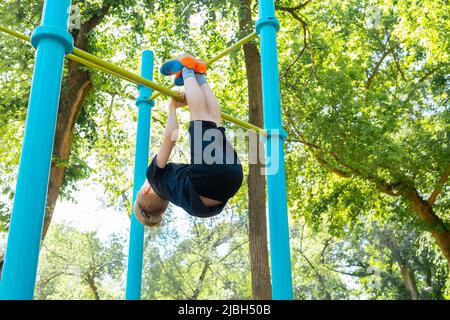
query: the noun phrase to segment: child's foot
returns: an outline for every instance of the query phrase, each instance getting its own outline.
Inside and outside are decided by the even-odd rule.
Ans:
[[[168,76],[173,75],[177,73],[181,70],[183,66],[180,61],[176,60],[169,60],[162,65],[160,69],[160,73],[165,76]]]
[[[175,78],[174,82],[176,86],[183,86],[184,84],[182,73],[183,66],[194,70],[197,64],[197,61],[193,55],[187,53],[180,56],[173,60],[168,61],[163,64],[160,69],[161,74],[168,76],[175,74]]]
[[[161,66],[160,71],[162,75],[168,76],[176,74],[185,66],[191,69],[194,69],[197,63],[197,61],[194,56],[188,53],[185,53],[172,60],[170,60],[166,62]]]
[[[201,59],[197,59],[197,61],[196,65],[194,69],[196,73],[205,74],[206,74],[207,70],[207,66],[206,61],[205,61]]]
[[[183,67],[176,75],[174,82],[176,86],[184,86],[184,80],[187,74],[193,76],[195,76],[200,85],[206,83],[206,78],[205,78],[207,67],[205,61],[200,59],[196,60],[191,60],[192,55],[188,57],[182,58]],[[192,74],[189,72],[184,73],[183,69],[186,70],[191,70]],[[198,81],[200,75],[200,82]],[[183,68],[186,67],[186,69]]]
[[[184,80],[182,75],[182,71],[180,71],[176,76],[174,80],[175,87],[176,86],[180,86],[178,87],[184,86]]]

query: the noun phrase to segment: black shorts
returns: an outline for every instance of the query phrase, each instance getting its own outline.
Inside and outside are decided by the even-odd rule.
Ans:
[[[154,191],[161,197],[182,208],[191,215],[204,218],[219,214],[223,209],[230,198],[234,196],[241,186],[243,179],[242,167],[236,153],[227,140],[224,133],[225,129],[217,126],[214,122],[202,121],[194,121],[190,123],[191,164],[168,163],[165,168],[159,168],[156,163],[156,156],[153,160],[147,170],[147,178]],[[219,205],[211,207],[206,207],[201,200],[200,196],[220,201]]]
[[[243,181],[243,172],[241,163],[236,152],[225,136],[225,128],[216,126],[216,123],[209,121],[191,121],[189,129],[190,136],[191,162],[191,167],[190,174],[192,182],[196,189],[199,195],[222,202],[226,202],[235,195],[241,186]]]

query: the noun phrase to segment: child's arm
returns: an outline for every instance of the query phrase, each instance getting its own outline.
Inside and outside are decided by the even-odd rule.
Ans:
[[[176,109],[184,105],[183,104],[171,98],[168,108],[168,116],[164,136],[163,142],[156,158],[156,163],[160,169],[165,168],[169,159],[178,137],[178,124],[176,112]]]

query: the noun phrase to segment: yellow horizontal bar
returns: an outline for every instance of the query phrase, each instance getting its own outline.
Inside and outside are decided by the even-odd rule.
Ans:
[[[214,63],[230,53],[239,48],[256,37],[258,36],[257,32],[253,32],[237,42],[236,43],[220,53],[216,56],[206,62],[206,63],[208,67]],[[149,100],[153,100],[160,96],[162,94],[159,92],[157,92],[150,97]],[[176,85],[172,85],[168,88],[172,88]]]
[[[245,44],[249,42],[258,36],[257,32],[252,32],[252,33],[243,38],[219,54],[208,61],[207,62],[208,66],[214,63],[235,50],[239,48]]]
[[[120,67],[109,62],[103,60],[91,54],[77,48],[73,48],[73,54],[81,58],[105,69],[111,71],[116,74],[124,77],[134,83],[138,83],[154,90],[159,91],[178,100],[184,99],[181,94],[176,91],[171,90],[167,88],[134,73],[128,71]]]
[[[157,92],[153,94],[149,99],[149,100],[153,100],[161,96],[162,94],[161,92]],[[175,87],[175,85],[173,84],[171,85],[167,88],[171,89]]]
[[[136,84],[140,84],[158,91],[179,100],[183,99],[179,93],[140,76],[99,58],[91,54],[74,47],[73,54],[68,54],[67,58],[83,64],[89,67],[95,68],[123,79]],[[244,128],[254,130],[263,136],[267,136],[267,131],[263,129],[241,120],[222,112],[222,116],[224,119]],[[208,63],[212,63],[216,61],[238,47],[238,44],[241,45],[249,41],[255,37],[257,33],[252,33],[214,58],[208,61]],[[30,38],[7,28],[0,26],[0,31],[4,32],[10,35],[26,41],[30,41]]]
[[[179,100],[182,99],[181,95],[177,92],[155,83],[138,75],[128,71],[113,64],[105,61],[95,56],[77,48],[74,48],[72,54],[67,55],[68,58],[93,68],[96,68],[109,73],[136,84],[140,84],[153,89],[161,92],[174,98]],[[0,30],[10,35],[21,39],[26,41],[30,41],[30,38],[26,36],[4,27],[0,26]]]
[[[0,26],[0,31],[1,31],[17,38],[19,38],[25,41],[30,41],[30,37],[26,36],[14,31],[2,26]]]
[[[66,57],[71,60],[81,63],[89,67],[100,69],[100,70],[118,77],[131,82],[138,84],[138,83],[133,81],[118,74],[113,73],[110,71],[81,58],[76,56],[72,54],[67,54]],[[2,26],[0,26],[0,31],[4,32],[10,35],[28,42],[30,42],[30,37],[26,36]]]
[[[104,72],[112,75],[115,76],[124,80],[135,84],[139,84],[139,83],[131,79],[125,77],[119,74],[117,74],[111,71],[93,63],[72,54],[69,54],[65,56],[69,59],[87,66],[89,67],[98,69]]]
[[[228,114],[224,112],[221,112],[222,118],[239,126],[247,129],[256,131],[259,134],[263,136],[267,137],[267,130],[261,128],[257,126],[251,124],[247,122],[243,121]]]

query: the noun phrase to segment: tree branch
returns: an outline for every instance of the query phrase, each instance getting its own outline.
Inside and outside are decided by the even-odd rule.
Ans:
[[[294,250],[298,252],[299,252],[302,257],[304,258],[307,263],[311,268],[316,275],[325,293],[326,297],[326,299],[331,300],[331,296],[326,287],[326,285],[322,275],[319,273],[317,269],[303,252],[299,250]]]
[[[91,19],[87,21],[83,24],[85,27],[85,32],[88,33],[93,30],[96,26],[100,24],[103,19],[108,13],[111,7],[111,4],[103,4],[102,8],[100,9],[98,13],[94,15]]]
[[[399,182],[389,183],[381,178],[373,175],[363,173],[359,168],[355,168],[343,161],[335,151],[324,150],[320,145],[310,142],[304,137],[302,133],[295,125],[296,122],[283,103],[283,112],[288,118],[295,135],[298,136],[296,140],[291,139],[289,140],[304,144],[320,164],[333,173],[343,178],[350,178],[353,176],[358,176],[374,183],[380,191],[388,195],[394,196],[396,197],[401,195],[396,189],[404,184]],[[324,158],[327,156],[332,157],[336,164],[330,162],[330,161]]]
[[[370,90],[372,84],[374,79],[378,72],[381,65],[390,52],[389,50],[385,50],[383,54],[378,61],[374,67],[373,71],[371,73],[368,77],[367,81],[366,82],[366,90]]]
[[[287,67],[283,73],[282,77],[281,77],[282,79],[286,78],[291,69],[301,58],[306,50],[307,46],[305,45],[296,59]],[[306,39],[305,40],[306,42]]]
[[[369,75],[367,79],[365,87],[366,91],[365,103],[367,104],[369,100],[369,92],[375,78],[378,73],[382,63],[383,63],[386,58],[392,51],[392,49],[387,49],[389,42],[390,38],[390,34],[387,34],[386,44],[384,46],[382,55],[378,61],[375,65],[372,72]]]
[[[201,290],[207,272],[211,261],[207,260],[204,263],[204,265],[201,273],[197,282],[197,284],[196,288],[191,297],[190,300],[197,300]]]
[[[87,42],[87,37],[90,32],[97,26],[101,23],[104,18],[108,13],[112,5],[103,3],[102,8],[88,20],[81,24],[80,29],[76,29],[72,31],[74,38],[76,47],[86,51],[88,45]],[[78,68],[79,64],[78,62],[70,61],[69,65],[73,66],[73,68]]]
[[[441,176],[433,191],[428,200],[429,205],[432,206],[435,202],[443,187],[448,181],[449,176],[450,172],[450,167],[447,167],[447,168]]]
[[[409,102],[414,96],[417,92],[416,87],[423,82],[430,76],[435,73],[438,69],[438,67],[435,67],[424,74],[414,85],[414,87],[410,92],[408,96],[402,103],[405,104]]]
[[[289,13],[291,16],[301,24],[303,28],[304,40],[304,48],[297,59],[292,65],[296,63],[302,56],[305,49],[308,48],[310,52],[311,56],[312,72],[319,81],[319,78],[315,70],[315,56],[313,48],[310,44],[311,44],[311,37],[308,26],[307,19],[301,14],[296,11],[302,9],[308,5],[312,0],[309,0],[304,3],[294,7],[287,7],[276,5],[276,9],[282,11]],[[285,73],[283,77],[287,77]],[[309,39],[309,44],[308,42]]]
[[[100,296],[99,294],[97,285],[96,285],[94,276],[90,274],[87,274],[84,278],[92,292],[94,294],[95,300],[100,300]]]
[[[295,11],[302,9],[308,5],[308,4],[312,2],[312,0],[309,0],[305,2],[294,7],[285,7],[277,5],[276,4],[276,9],[286,11],[290,10]]]
[[[408,80],[407,80],[405,75],[400,65],[400,64],[397,54],[394,53],[394,60],[398,70],[402,78],[405,82],[408,82]]]
[[[328,270],[341,274],[349,276],[358,277],[358,278],[371,276],[374,275],[374,272],[368,272],[360,271],[352,272],[348,272],[336,269],[331,267],[325,266]]]
[[[224,257],[219,260],[219,263],[221,263],[227,259],[232,253],[240,248],[244,245],[248,243],[250,241],[248,240],[244,241],[244,242],[239,244],[229,251]]]
[[[166,278],[168,278],[177,291],[177,293],[180,292],[183,294],[186,299],[190,296],[184,291],[184,290],[178,283],[176,280],[174,280],[172,275],[167,270],[160,256],[158,254],[158,261],[160,264],[164,274],[166,275]],[[179,299],[178,295],[174,297],[177,299]],[[188,284],[189,287],[189,282],[185,282],[187,281],[183,282]]]

